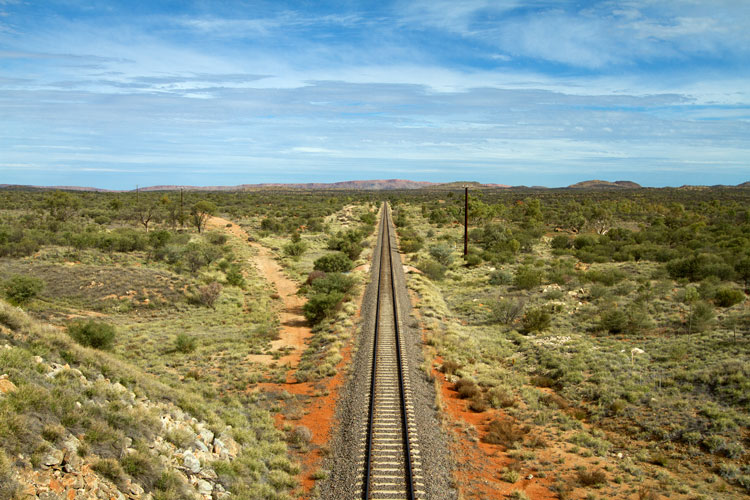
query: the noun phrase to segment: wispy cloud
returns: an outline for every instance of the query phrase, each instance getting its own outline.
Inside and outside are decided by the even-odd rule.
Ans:
[[[483,181],[526,183],[523,172],[548,172],[550,179],[570,179],[585,172],[631,173],[634,179],[661,183],[676,171],[697,175],[703,166],[739,182],[750,159],[750,15],[750,5],[728,0],[711,2],[631,0],[597,2],[581,7],[579,2],[492,0],[398,2],[337,8],[283,1],[230,12],[220,5],[187,2],[177,9],[157,4],[90,4],[50,3],[43,6],[0,0],[14,33],[0,31],[0,60],[3,66],[0,99],[0,177],[27,178],[85,172],[111,187],[138,177],[142,183],[176,174],[221,183],[285,180],[317,180],[409,172],[447,181],[457,170]]]

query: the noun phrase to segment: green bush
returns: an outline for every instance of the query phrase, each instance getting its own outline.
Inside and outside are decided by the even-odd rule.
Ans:
[[[624,311],[616,307],[612,307],[605,310],[601,315],[599,325],[601,329],[615,334],[624,332],[627,327],[628,321],[628,317]]]
[[[727,287],[716,289],[713,299],[717,306],[724,307],[730,307],[739,303],[745,300],[745,294],[739,289]]]
[[[509,273],[502,270],[497,270],[490,273],[489,278],[489,284],[494,285],[509,285],[513,283],[513,276]]]
[[[345,294],[354,286],[355,280],[354,278],[340,273],[329,273],[322,277],[311,281],[311,287],[315,293],[322,293],[326,294],[334,292]]]
[[[522,318],[523,330],[528,333],[544,331],[546,329],[550,326],[552,318],[549,312],[543,307],[528,309]]]
[[[708,303],[704,301],[698,301],[692,308],[688,316],[688,328],[689,332],[701,332],[707,329],[713,322],[715,318],[715,313],[713,307]]]
[[[560,250],[567,249],[572,247],[572,243],[570,239],[567,235],[557,235],[552,239],[550,244],[552,248]]]
[[[316,260],[313,265],[314,269],[328,273],[331,272],[346,272],[351,270],[353,266],[353,263],[348,256],[341,252],[337,252],[324,255]]]
[[[445,244],[437,244],[429,247],[429,254],[439,263],[444,266],[450,266],[453,261],[453,249],[449,246]]]
[[[521,266],[517,271],[514,280],[514,284],[517,288],[528,290],[541,285],[543,277],[542,271],[528,266]]]
[[[303,312],[307,320],[314,325],[320,322],[330,314],[344,298],[344,294],[340,292],[334,291],[330,293],[317,293],[310,297],[303,307]]]
[[[196,339],[184,333],[177,334],[175,341],[175,350],[182,353],[188,353],[194,351],[196,347]]]
[[[297,257],[303,255],[307,248],[306,242],[301,241],[296,242],[291,242],[287,244],[283,247],[284,254],[288,256]]]
[[[42,280],[31,276],[18,275],[14,275],[3,283],[3,291],[5,296],[9,302],[15,305],[21,305],[26,303],[37,296],[44,288],[45,284]]]
[[[482,263],[482,259],[479,255],[471,253],[465,256],[465,265],[468,267],[474,267],[478,266]]]
[[[422,271],[426,276],[432,280],[438,281],[443,279],[447,270],[445,266],[431,259],[424,259],[419,262],[418,269]]]
[[[86,321],[76,321],[68,325],[67,329],[70,336],[80,344],[86,346],[101,349],[108,349],[113,343],[116,335],[116,331],[114,327],[106,323],[92,320]]]

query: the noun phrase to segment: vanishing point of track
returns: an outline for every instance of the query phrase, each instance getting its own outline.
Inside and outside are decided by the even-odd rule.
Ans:
[[[369,416],[364,443],[361,473],[362,483],[361,498],[366,500],[373,499],[421,499],[425,497],[420,454],[411,395],[405,340],[400,333],[398,298],[395,282],[391,244],[391,225],[388,205],[384,204],[380,232],[381,243],[380,248],[379,271],[370,392]]]

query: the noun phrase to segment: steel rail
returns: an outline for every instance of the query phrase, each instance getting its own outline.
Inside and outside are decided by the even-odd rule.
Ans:
[[[395,495],[397,491],[373,491],[374,477],[373,473],[375,430],[378,394],[377,376],[378,372],[378,350],[380,341],[387,343],[388,339],[382,339],[380,315],[382,310],[381,303],[382,298],[390,290],[393,313],[393,328],[396,365],[395,369],[398,386],[400,423],[404,489],[402,498],[413,500],[417,498],[413,459],[409,412],[407,408],[407,390],[408,384],[405,380],[408,375],[403,349],[404,343],[399,326],[399,318],[393,258],[391,243],[390,216],[388,206],[384,203],[380,234],[381,239],[379,261],[374,333],[371,372],[369,410],[364,458],[364,473],[361,499],[370,500],[375,495]],[[394,487],[394,483],[387,482],[388,487]],[[380,481],[393,481],[390,477]],[[387,272],[383,272],[385,264]],[[390,281],[390,287],[385,281]]]

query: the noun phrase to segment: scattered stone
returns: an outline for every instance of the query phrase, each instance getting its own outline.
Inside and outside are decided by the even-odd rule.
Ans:
[[[201,452],[208,453],[208,447],[201,440],[197,440],[193,443],[192,447],[193,449]]]
[[[59,466],[63,461],[64,457],[64,453],[62,450],[54,449],[44,455],[42,459],[42,464],[47,467],[54,467]]]
[[[208,429],[202,427],[199,431],[199,435],[203,442],[207,444],[212,443],[214,439],[214,433]]]
[[[183,464],[190,472],[194,474],[198,474],[201,470],[201,466],[200,462],[190,451],[184,454],[183,460]]]
[[[131,482],[129,486],[129,492],[136,496],[140,496],[143,495],[144,491],[140,484],[133,482]]]
[[[197,481],[197,490],[199,494],[204,495],[210,495],[213,491],[213,486],[208,481],[201,479]]]
[[[6,394],[15,391],[17,388],[15,384],[11,381],[9,379],[7,374],[5,374],[0,376],[0,394]]]

